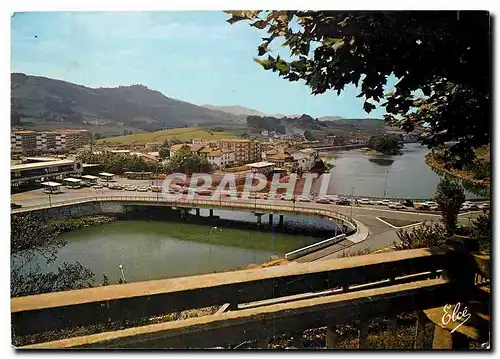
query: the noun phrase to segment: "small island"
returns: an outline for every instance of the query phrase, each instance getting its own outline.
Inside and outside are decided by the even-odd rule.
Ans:
[[[401,149],[403,146],[398,140],[395,136],[387,135],[376,135],[369,138],[367,145],[371,150],[366,151],[364,155],[401,155]]]

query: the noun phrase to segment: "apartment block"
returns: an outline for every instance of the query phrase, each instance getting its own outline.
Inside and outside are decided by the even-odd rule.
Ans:
[[[35,149],[37,144],[36,139],[36,132],[34,131],[18,130],[20,131],[15,131],[11,133],[11,146],[12,150],[19,150],[17,151],[24,150]]]
[[[11,145],[13,150],[29,150],[31,149],[44,150],[52,149],[57,150],[70,150],[79,148],[91,142],[92,138],[92,134],[86,130],[69,130],[47,131],[39,131],[41,132],[19,130],[21,131],[13,131],[11,134]]]
[[[246,163],[260,160],[261,154],[260,143],[255,141],[242,139],[226,139],[217,141],[217,144],[220,149],[224,151],[230,151],[235,153],[235,162],[246,162]]]

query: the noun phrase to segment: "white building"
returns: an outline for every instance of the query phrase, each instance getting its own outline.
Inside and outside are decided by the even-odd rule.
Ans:
[[[307,148],[298,151],[291,154],[295,161],[297,161],[297,168],[301,168],[304,172],[309,170],[314,166],[318,153],[317,151],[311,148]]]
[[[225,151],[218,149],[215,150],[207,154],[206,157],[208,161],[211,165],[215,166],[218,168],[224,168],[231,164],[235,163],[235,152],[233,151]]]

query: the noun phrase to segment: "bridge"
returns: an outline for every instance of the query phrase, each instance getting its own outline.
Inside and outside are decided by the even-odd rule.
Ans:
[[[192,200],[182,198],[177,201],[160,193],[156,195],[146,192],[138,192],[116,191],[116,195],[110,196],[104,196],[102,191],[87,192],[82,190],[75,190],[64,193],[50,196],[42,193],[20,194],[13,196],[14,203],[21,203],[23,207],[10,210],[14,213],[23,213],[54,208],[68,207],[79,204],[92,203],[102,204],[114,202],[124,204],[137,205],[166,206],[184,208],[216,208],[230,210],[245,210],[259,213],[311,215],[315,215],[339,220],[345,223],[350,223],[349,227],[357,230],[357,235],[352,235],[339,244],[309,255],[301,259],[309,261],[321,259],[325,260],[337,257],[347,248],[354,250],[363,249],[374,250],[387,247],[398,241],[397,232],[398,228],[385,222],[380,218],[391,218],[417,224],[423,222],[430,222],[439,220],[441,215],[434,213],[427,213],[408,210],[404,211],[391,210],[386,207],[374,206],[347,206],[309,202],[297,202],[293,203],[281,200],[243,199],[239,197],[237,201],[223,200],[211,200],[206,197],[198,197]],[[479,213],[463,213],[459,215],[459,221],[465,225],[477,216]]]
[[[397,317],[400,313],[417,312],[413,348],[424,348],[424,328],[427,322],[434,324],[433,348],[446,349],[468,348],[471,341],[488,342],[490,337],[490,256],[477,252],[476,242],[461,238],[451,238],[446,246],[360,256],[309,263],[293,263],[276,267],[242,270],[213,274],[97,287],[86,289],[36,295],[11,299],[11,315],[14,338],[29,338],[19,347],[23,349],[48,348],[236,348],[247,342],[250,347],[269,348],[281,334],[291,335],[295,349],[304,347],[304,331],[316,328],[326,329],[324,348],[336,348],[338,337],[335,328],[345,323],[355,323],[358,333],[357,348],[368,348],[369,324],[372,319],[381,318],[388,324],[386,330],[394,340],[399,323]],[[472,317],[468,320],[443,322],[443,309],[459,304],[467,308]],[[178,320],[168,315],[182,311],[208,307],[215,309],[209,314]],[[149,318],[163,318],[155,323]]]

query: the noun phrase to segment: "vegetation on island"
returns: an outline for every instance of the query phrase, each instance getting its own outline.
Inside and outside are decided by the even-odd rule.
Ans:
[[[370,137],[369,142],[368,140],[367,146],[378,153],[389,155],[396,155],[401,154],[400,150],[402,146],[399,142],[395,136],[385,135],[374,136]]]

